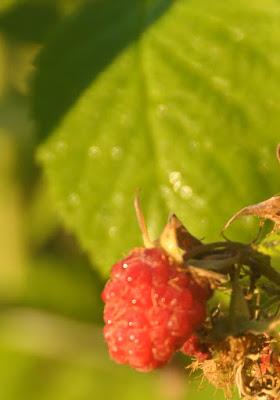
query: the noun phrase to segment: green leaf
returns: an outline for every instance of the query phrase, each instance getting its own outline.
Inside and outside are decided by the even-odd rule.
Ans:
[[[15,4],[17,3],[17,0],[3,0],[2,2],[1,0],[0,9],[1,13],[2,11],[6,11],[7,10]]]
[[[103,308],[100,295],[104,283],[100,281],[99,277],[87,265],[77,258],[71,261],[48,256],[50,257],[41,257],[34,260],[27,271],[24,288],[16,300],[18,304],[28,307],[32,307],[45,310],[80,320],[91,321],[98,323],[102,322],[102,312]]]
[[[280,236],[279,232],[273,232],[269,234],[268,234],[259,245],[258,247],[258,251],[259,251],[272,257],[272,258],[275,257],[280,258]]]
[[[5,33],[10,37],[19,41],[34,42],[41,42],[44,38],[49,30],[55,25],[59,18],[58,10],[56,9],[55,5],[49,4],[39,4],[24,2],[11,8],[0,14],[0,31]]]
[[[137,187],[142,189],[144,211],[153,236],[159,233],[169,212],[174,212],[197,237],[204,237],[208,240],[215,239],[227,219],[238,209],[268,197],[279,190],[279,168],[274,156],[276,144],[279,140],[280,61],[278,49],[280,44],[280,4],[277,0],[221,1],[215,0],[208,4],[203,1],[116,1],[109,0],[93,3],[79,14],[72,17],[51,40],[42,53],[38,63],[39,68],[34,89],[34,112],[42,135],[53,134],[39,152],[39,158],[45,170],[59,212],[67,227],[77,235],[84,249],[88,251],[102,273],[107,274],[111,264],[139,242],[140,238],[132,205]],[[246,219],[233,227],[233,235],[244,238],[252,223]]]
[[[270,261],[273,268],[277,270],[279,273],[280,269],[280,233],[279,231],[275,231],[270,233],[261,241],[257,247],[257,250],[262,253],[270,257]],[[275,279],[271,281],[277,284],[277,283]]]

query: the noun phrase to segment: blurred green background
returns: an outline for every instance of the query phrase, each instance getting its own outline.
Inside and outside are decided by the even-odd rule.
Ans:
[[[7,400],[84,400],[97,398],[169,400],[223,398],[222,393],[207,385],[199,375],[191,378],[185,368],[188,359],[177,357],[165,368],[150,374],[138,373],[110,361],[102,338],[102,308],[100,294],[112,263],[142,242],[133,212],[133,196],[138,188],[142,189],[143,207],[152,236],[156,237],[170,212],[175,212],[195,235],[206,240],[217,239],[222,226],[233,213],[243,206],[263,200],[279,191],[279,170],[274,149],[279,141],[280,103],[280,0],[232,1],[172,0],[39,0],[35,1],[1,0],[0,5],[0,340],[0,398]],[[248,217],[231,227],[229,236],[247,241],[254,233],[254,222]]]

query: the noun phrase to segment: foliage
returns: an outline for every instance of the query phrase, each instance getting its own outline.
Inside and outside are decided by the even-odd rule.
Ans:
[[[272,155],[278,139],[279,112],[277,108],[278,96],[277,83],[279,79],[277,45],[280,39],[277,13],[279,2],[231,2],[230,7],[216,0],[207,6],[201,1],[149,2],[123,0],[112,6],[107,2],[91,4],[60,27],[40,54],[34,88],[34,112],[42,135],[53,133],[38,155],[45,169],[58,211],[67,227],[75,233],[101,272],[107,275],[111,264],[138,241],[139,233],[136,227],[132,202],[137,188],[141,188],[145,212],[152,232],[158,233],[170,211],[174,212],[199,236],[206,236],[207,240],[217,237],[221,226],[230,214],[245,205],[256,202],[278,190],[278,167]],[[240,238],[246,224],[234,231]]]

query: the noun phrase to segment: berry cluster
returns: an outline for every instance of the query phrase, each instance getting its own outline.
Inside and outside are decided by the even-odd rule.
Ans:
[[[127,364],[140,371],[148,371],[167,363],[174,353],[181,348],[184,343],[204,321],[206,314],[206,302],[210,294],[209,287],[200,286],[190,274],[183,270],[180,265],[176,262],[161,248],[140,248],[132,251],[130,255],[113,266],[110,279],[107,283],[102,295],[105,306],[104,314],[105,324],[104,333],[111,357],[118,363]]]

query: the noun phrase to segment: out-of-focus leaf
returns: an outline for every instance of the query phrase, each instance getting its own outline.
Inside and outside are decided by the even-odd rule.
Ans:
[[[14,141],[2,131],[0,134],[0,221],[0,241],[1,245],[0,258],[0,302],[3,296],[8,297],[16,295],[21,286],[25,274],[26,260],[26,253],[24,235],[22,201],[20,190],[15,178],[15,150]]]
[[[21,305],[40,308],[63,315],[69,316],[77,319],[93,321],[100,323],[102,320],[102,304],[100,296],[103,284],[92,270],[86,265],[81,262],[74,259],[72,261],[65,259],[65,260],[53,257],[42,257],[32,261],[26,277],[24,289],[18,301]]]
[[[280,259],[280,237],[279,233],[275,232],[273,232],[266,236],[262,242],[258,247],[259,251],[268,255],[272,257],[279,257]]]
[[[181,400],[194,399],[201,400],[208,399],[215,394],[215,399],[220,400],[224,398],[221,391],[216,390],[205,382],[201,386],[199,377],[194,383],[186,372],[172,364],[160,370],[147,374],[140,373],[126,367],[117,365],[110,361],[100,331],[92,325],[83,324],[37,311],[16,309],[9,312],[0,314],[0,371],[1,377],[0,396],[6,400],[18,400],[19,396],[23,400],[77,400],[100,399],[131,400]]]
[[[15,4],[16,4],[18,0],[2,0],[0,4],[0,11],[3,12],[7,10]]]
[[[14,7],[10,8],[4,12],[0,14],[0,31],[5,33],[10,37],[18,41],[31,42],[41,42],[50,29],[52,29],[59,19],[59,14],[55,4],[45,4],[24,2],[18,4]]]
[[[280,3],[275,0],[212,2],[178,0],[158,19],[154,18],[153,6],[169,6],[169,1],[123,1],[104,1],[90,6],[60,30],[41,54],[34,92],[34,106],[36,118],[42,134],[54,133],[41,150],[39,157],[45,169],[58,210],[68,228],[75,232],[84,248],[88,251],[103,273],[107,273],[111,264],[138,243],[139,235],[132,205],[134,194],[137,188],[142,188],[144,209],[152,233],[158,232],[169,212],[174,212],[197,237],[215,238],[229,215],[246,204],[258,202],[279,190],[279,169],[275,156],[275,148],[279,139],[280,61],[278,50],[280,43]],[[247,220],[232,231],[241,239],[244,232],[249,226]]]
[[[39,181],[35,189],[25,216],[26,226],[26,230],[27,236],[31,244],[32,248],[36,249],[41,247],[49,240],[54,236],[59,227],[58,219],[54,211],[54,209],[49,193],[48,189],[45,181]]]
[[[257,247],[260,252],[265,254],[271,257],[271,263],[274,268],[279,271],[280,271],[280,233],[278,232],[272,232],[265,237]]]

